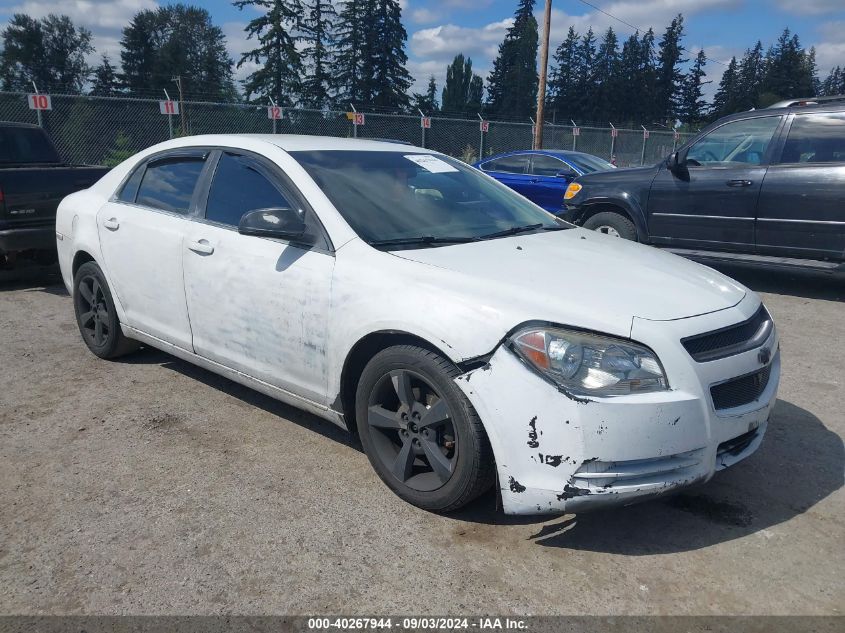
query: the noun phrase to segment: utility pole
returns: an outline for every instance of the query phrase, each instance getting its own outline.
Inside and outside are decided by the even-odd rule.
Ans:
[[[177,84],[179,95],[179,102],[181,122],[181,135],[185,136],[187,132],[186,128],[186,124],[184,104],[183,97],[182,80],[181,75],[177,75],[171,79]]]
[[[552,0],[545,0],[544,21],[542,38],[540,44],[540,64],[539,81],[537,97],[536,119],[534,141],[534,149],[542,149],[543,143],[544,106],[546,90],[548,55]]]

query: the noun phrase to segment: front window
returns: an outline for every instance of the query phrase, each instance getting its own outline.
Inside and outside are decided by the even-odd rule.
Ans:
[[[713,166],[722,167],[758,165],[763,161],[766,151],[781,120],[780,116],[769,116],[730,122],[717,128],[695,143],[689,148],[686,158],[689,166]]]
[[[551,156],[545,155],[533,155],[531,164],[530,174],[534,175],[551,177],[555,177],[560,172],[566,172],[571,171],[570,167],[562,161]]]
[[[442,156],[414,153],[379,151],[300,151],[290,153],[306,170],[360,237],[378,247],[383,242],[407,242],[415,246],[421,243],[436,245],[504,236],[517,233],[561,229],[569,226],[509,189],[489,179],[459,161]]]

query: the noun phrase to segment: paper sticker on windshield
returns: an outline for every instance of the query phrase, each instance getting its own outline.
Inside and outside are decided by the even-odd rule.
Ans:
[[[439,158],[433,155],[404,155],[405,158],[415,163],[427,171],[433,173],[458,172],[458,169],[455,168]]]

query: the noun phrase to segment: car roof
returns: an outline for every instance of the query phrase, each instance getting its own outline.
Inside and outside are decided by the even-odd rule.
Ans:
[[[771,107],[756,109],[735,113],[718,119],[715,123],[722,123],[733,120],[763,116],[769,116],[797,112],[840,112],[845,111],[845,103],[834,101],[815,103],[803,105],[796,102],[790,101],[790,105],[786,105],[782,107],[776,107],[781,104],[776,104]]]
[[[0,121],[0,127],[6,127],[27,128],[31,129],[35,128],[39,128],[39,126],[34,124],[6,121]]]
[[[536,154],[547,155],[559,158],[576,158],[580,156],[591,156],[593,155],[583,152],[558,149],[529,149],[525,150],[516,150],[505,152],[484,158],[484,161],[506,156],[528,154]]]
[[[327,151],[331,150],[364,151],[407,152],[412,151],[416,153],[435,153],[431,150],[417,147],[401,142],[305,135],[281,134],[211,134],[183,137],[166,143],[170,148],[187,147],[199,145],[237,145],[239,139],[247,139],[261,141],[274,145],[288,152],[303,151]]]

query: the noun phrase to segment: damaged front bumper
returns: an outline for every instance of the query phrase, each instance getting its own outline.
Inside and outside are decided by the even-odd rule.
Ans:
[[[664,363],[671,387],[668,391],[604,398],[577,398],[558,389],[526,366],[507,346],[500,346],[487,364],[455,379],[482,419],[495,454],[504,511],[508,514],[527,514],[573,512],[610,505],[630,504],[710,479],[714,473],[751,455],[760,446],[776,396],[780,370],[777,334],[774,330],[765,345],[773,350],[767,386],[754,402],[729,410],[715,410],[708,387],[719,382],[760,368],[757,349],[709,363],[696,363],[677,342],[691,331],[706,331],[715,321],[732,319],[731,314],[714,317],[679,320],[670,324],[634,319],[632,339],[649,343]]]

